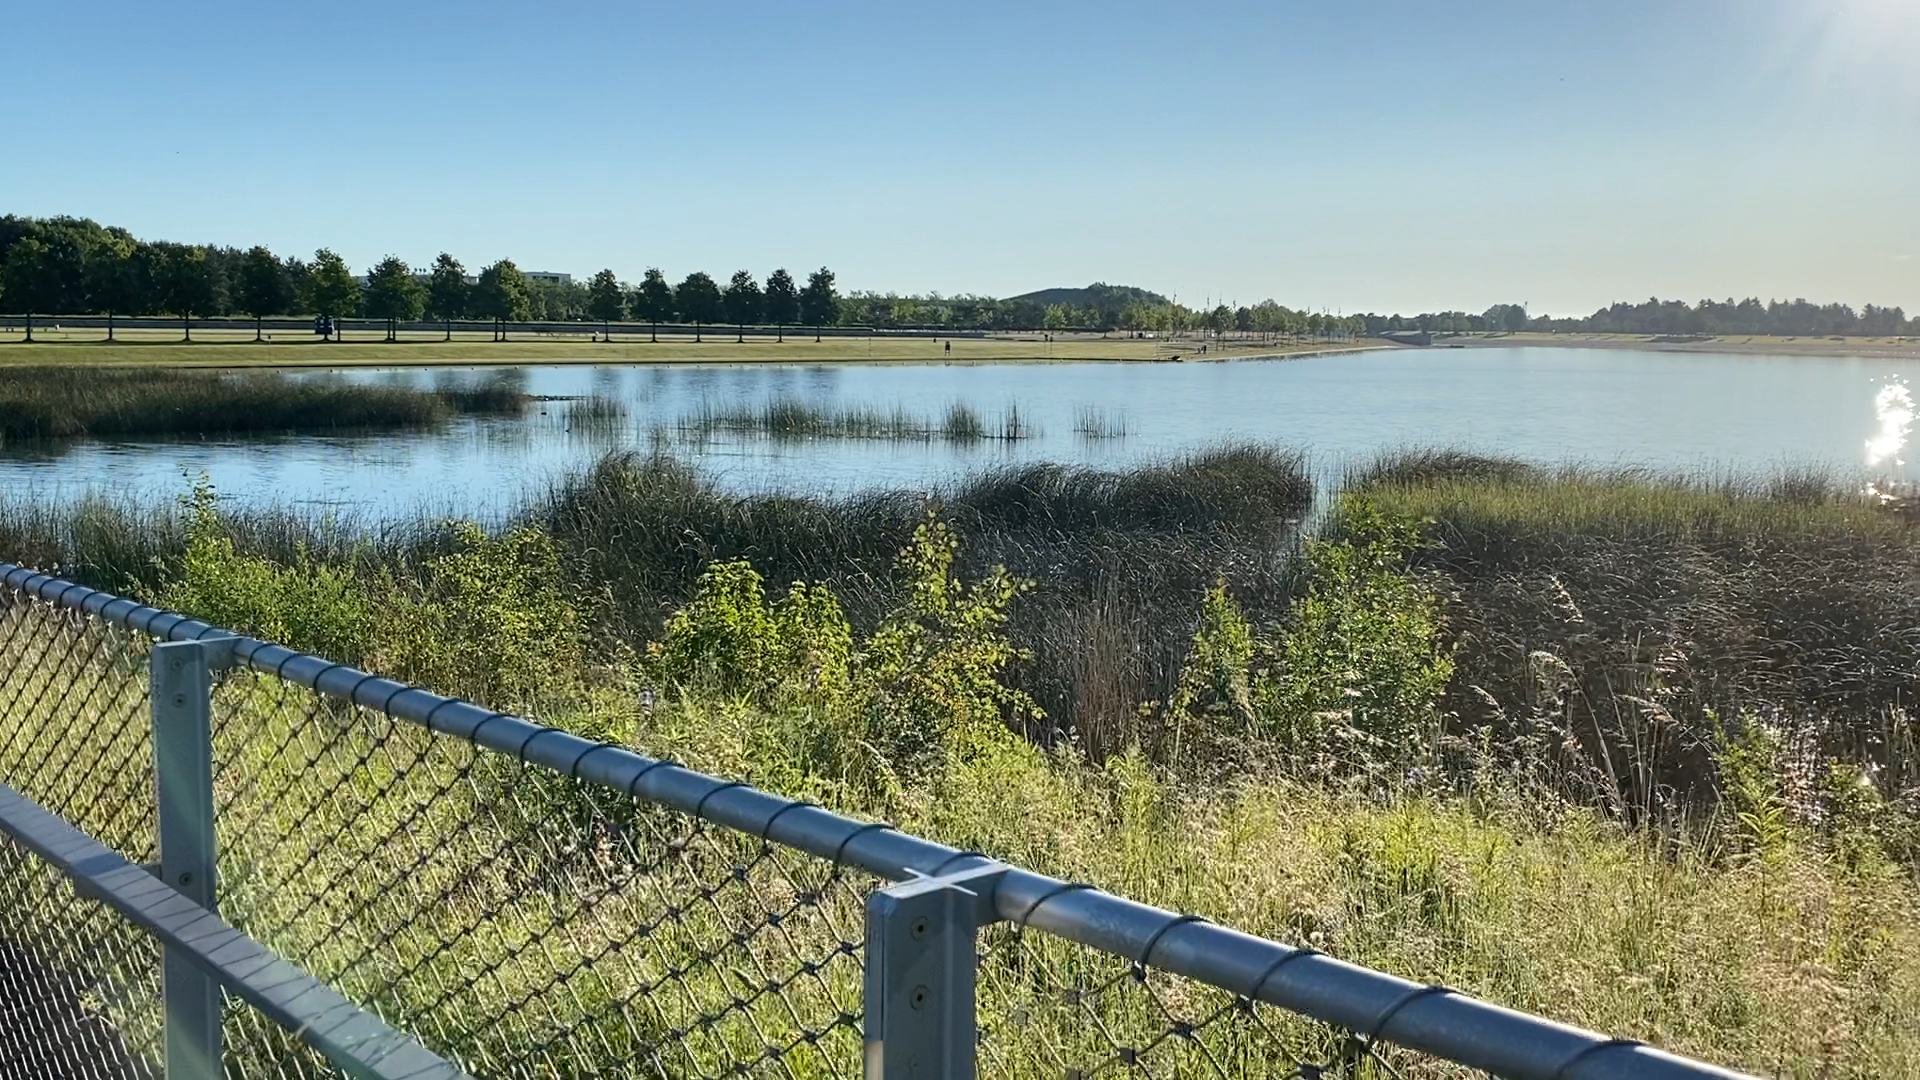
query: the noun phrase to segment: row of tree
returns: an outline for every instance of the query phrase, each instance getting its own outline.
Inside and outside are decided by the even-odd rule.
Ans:
[[[529,279],[511,260],[501,259],[470,276],[460,261],[444,252],[424,270],[388,255],[359,279],[338,254],[322,248],[309,260],[281,257],[264,247],[245,249],[138,240],[125,230],[78,218],[40,219],[0,216],[0,310],[19,313],[208,316],[309,314],[411,321],[464,319],[675,322],[981,330],[1073,330],[1337,337],[1415,329],[1442,332],[1537,330],[1563,332],[1811,336],[1920,334],[1920,318],[1908,318],[1902,308],[1774,300],[1617,303],[1583,319],[1530,316],[1522,305],[1499,304],[1478,315],[1454,310],[1415,316],[1339,315],[1291,309],[1270,300],[1252,305],[1191,308],[1137,288],[1100,284],[1006,299],[969,295],[837,294],[834,273],[821,267],[802,286],[783,268],[761,279],[742,269],[722,283],[702,271],[673,284],[656,268],[632,285],[603,269],[584,282]]]
[[[358,278],[338,254],[322,248],[309,259],[280,257],[265,247],[242,249],[139,240],[125,230],[75,218],[0,217],[0,310],[20,313],[206,316],[307,314],[411,321],[480,319],[765,325],[858,326],[968,330],[1075,329],[1280,335],[1351,335],[1365,328],[1359,320],[1289,309],[1270,300],[1248,307],[1189,308],[1136,288],[1101,284],[1068,291],[1078,302],[1046,302],[1047,293],[1015,298],[861,293],[840,297],[833,272],[822,266],[802,284],[782,268],[761,279],[742,269],[722,282],[701,271],[672,284],[659,269],[649,269],[638,284],[623,282],[609,269],[582,281],[533,280],[506,258],[470,274],[459,260],[444,252],[426,269],[389,255]]]
[[[783,268],[761,280],[743,269],[721,284],[705,272],[694,272],[673,286],[658,269],[650,269],[636,286],[621,282],[611,270],[601,270],[584,283],[531,280],[510,259],[501,259],[470,276],[459,260],[443,252],[427,270],[417,270],[394,255],[384,258],[359,279],[337,253],[321,248],[310,260],[280,257],[266,247],[239,249],[138,240],[125,230],[74,218],[0,218],[0,310],[41,314],[176,315],[184,318],[241,314],[259,317],[305,314],[413,321],[423,319],[573,320],[808,325],[833,325],[841,313],[834,274],[825,267],[811,274],[803,287]]]
[[[1458,311],[1426,313],[1414,317],[1365,315],[1365,332],[1371,335],[1402,330],[1449,332],[1519,331],[1669,335],[1828,336],[1885,336],[1920,335],[1920,315],[1910,319],[1901,307],[1869,304],[1858,310],[1842,302],[1818,305],[1803,299],[1763,302],[1756,298],[1723,301],[1703,300],[1696,304],[1654,298],[1639,304],[1616,303],[1585,318],[1530,317],[1521,305],[1496,305],[1479,315]]]
[[[518,322],[531,319],[615,321],[763,324],[825,326],[837,322],[838,304],[834,273],[822,266],[800,287],[786,269],[775,270],[762,282],[749,271],[736,271],[723,286],[707,273],[695,271],[674,286],[658,268],[648,269],[639,285],[629,286],[607,268],[596,273],[585,283],[532,281],[509,260],[499,260],[471,280],[459,260],[443,252],[428,271],[418,272],[395,256],[388,256],[370,270],[359,309],[312,309],[318,312],[398,320],[492,318]]]
[[[1092,303],[1044,303],[1023,298],[1001,300],[980,296],[920,296],[855,292],[842,300],[842,319],[851,325],[996,330],[1036,329],[1147,332],[1166,334],[1205,333],[1217,336],[1234,333],[1275,337],[1346,336],[1360,332],[1364,326],[1357,318],[1291,309],[1269,299],[1254,305],[1194,308],[1161,298],[1131,298],[1120,304]]]

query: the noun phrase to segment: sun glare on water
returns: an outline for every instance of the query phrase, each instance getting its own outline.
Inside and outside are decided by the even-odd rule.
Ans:
[[[1898,455],[1904,447],[1915,417],[1915,402],[1904,380],[1897,377],[1888,381],[1876,394],[1875,407],[1878,427],[1873,436],[1866,441],[1866,465],[1876,467],[1890,461],[1897,467],[1906,464]]]

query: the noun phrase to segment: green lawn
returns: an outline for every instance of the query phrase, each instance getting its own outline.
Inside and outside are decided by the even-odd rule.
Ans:
[[[590,324],[575,334],[516,335],[497,343],[486,333],[456,333],[450,343],[437,333],[404,336],[402,341],[389,343],[377,332],[351,332],[345,342],[323,342],[306,333],[282,332],[270,343],[254,343],[252,330],[196,330],[193,342],[183,342],[178,330],[120,330],[110,345],[95,328],[65,332],[36,328],[34,345],[25,344],[18,330],[0,331],[0,364],[140,363],[170,366],[273,367],[385,365],[469,365],[499,363],[777,362],[820,363],[851,361],[899,362],[978,361],[1144,361],[1197,357],[1198,342],[1190,339],[1175,342],[1067,334],[1050,343],[1035,335],[966,338],[828,337],[816,343],[810,333],[795,331],[783,342],[765,333],[750,333],[742,344],[731,329],[717,328],[697,343],[691,335],[662,335],[657,343],[644,335],[617,335],[614,342],[597,340]],[[1210,344],[1207,359],[1336,351],[1364,347],[1364,343],[1270,343],[1233,341]]]

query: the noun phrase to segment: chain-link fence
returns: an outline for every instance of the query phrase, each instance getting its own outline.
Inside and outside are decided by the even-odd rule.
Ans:
[[[0,779],[133,862],[167,861],[168,825],[155,832],[155,780],[166,802],[169,766],[156,778],[149,717],[200,696],[207,789],[219,870],[212,905],[233,928],[470,1074],[490,1078],[654,1077],[1147,1077],[1516,1076],[1543,1080],[1734,1075],[1154,908],[508,716],[2,564],[0,568]],[[71,1076],[153,1076],[157,1042],[174,1018],[160,1003],[160,946],[19,850],[1,846],[0,986],[19,987],[0,1008],[0,1046],[23,1061],[97,1061]],[[330,1076],[326,1063],[256,1009],[231,1007],[223,1031],[228,1076]],[[208,669],[198,691],[149,700],[151,658],[188,641]]]

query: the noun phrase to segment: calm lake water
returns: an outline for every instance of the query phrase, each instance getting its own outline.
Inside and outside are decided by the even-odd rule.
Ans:
[[[1513,348],[1385,351],[1297,360],[1182,364],[933,365],[897,366],[648,365],[354,370],[334,377],[431,385],[437,380],[517,379],[533,395],[617,397],[629,414],[614,426],[573,425],[568,401],[540,402],[525,420],[464,420],[439,432],[381,436],[321,436],[193,442],[85,441],[0,451],[0,482],[12,496],[61,497],[92,488],[139,497],[171,497],[204,473],[223,494],[242,501],[348,508],[382,514],[415,510],[482,515],[507,510],[563,473],[615,448],[651,449],[662,429],[673,452],[737,489],[844,492],[870,486],[921,487],[983,468],[1041,459],[1117,468],[1231,440],[1251,439],[1305,449],[1326,470],[1397,447],[1451,447],[1543,460],[1722,470],[1762,470],[1809,462],[1865,474],[1867,440],[1881,429],[1874,398],[1889,381],[1920,376],[1920,361]],[[680,420],[709,406],[757,405],[783,397],[825,406],[897,407],[935,419],[955,402],[971,405],[991,425],[1013,405],[1039,436],[1010,444],[826,439],[796,442],[744,435],[689,440],[673,431]],[[1088,412],[1125,427],[1123,436],[1091,438],[1076,430]],[[1874,473],[1909,480],[1908,467],[1889,461]]]

